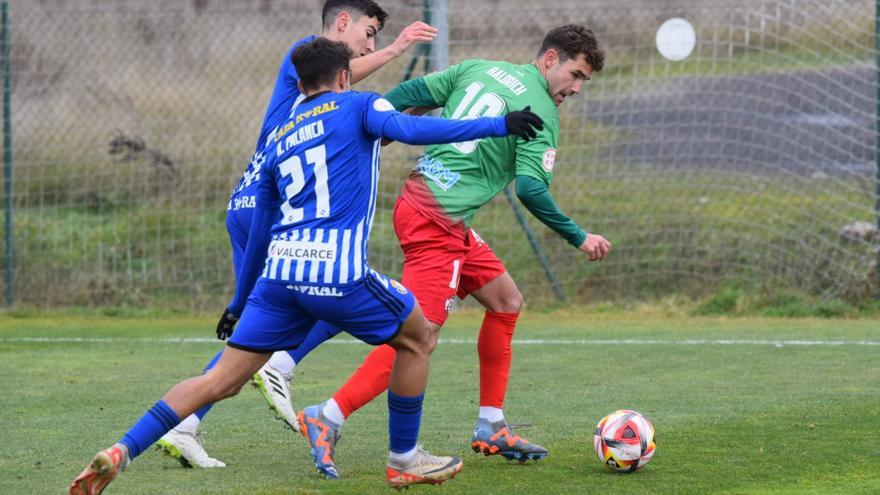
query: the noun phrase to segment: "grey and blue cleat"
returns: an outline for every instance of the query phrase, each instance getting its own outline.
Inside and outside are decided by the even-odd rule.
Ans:
[[[494,455],[500,455],[509,460],[515,460],[522,462],[529,460],[542,460],[548,455],[548,451],[539,445],[531,443],[519,435],[514,433],[511,428],[505,420],[492,423],[484,419],[479,419],[476,424],[471,443],[473,451],[477,453],[482,453],[487,456]]]
[[[321,404],[307,407],[299,413],[297,418],[301,432],[309,442],[311,455],[319,472],[328,479],[335,479],[340,478],[335,463],[335,447],[339,437],[339,427],[327,419],[322,412]]]

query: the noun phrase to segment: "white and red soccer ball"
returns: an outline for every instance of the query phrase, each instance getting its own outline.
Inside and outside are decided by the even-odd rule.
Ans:
[[[628,410],[618,410],[602,418],[597,425],[594,434],[594,448],[600,462],[607,468],[616,472],[632,472],[638,470],[650,461],[655,451],[654,432],[653,426],[646,418],[636,411]]]

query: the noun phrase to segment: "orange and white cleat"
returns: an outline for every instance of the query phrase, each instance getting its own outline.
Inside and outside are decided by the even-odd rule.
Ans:
[[[438,485],[455,476],[462,470],[463,464],[460,458],[451,456],[435,456],[419,447],[412,459],[402,464],[390,459],[386,467],[386,475],[387,481],[393,488],[402,489],[414,484],[431,484]]]
[[[106,487],[130,462],[123,446],[117,445],[97,453],[89,464],[71,484],[68,490],[68,495],[99,495]]]

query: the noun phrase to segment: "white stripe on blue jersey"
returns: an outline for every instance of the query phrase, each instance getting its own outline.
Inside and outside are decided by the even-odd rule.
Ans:
[[[344,229],[343,238],[341,245],[340,269],[338,279],[339,283],[344,284],[349,283],[349,263],[350,251],[351,229]]]
[[[376,208],[376,203],[378,195],[378,187],[380,172],[380,160],[381,140],[376,140],[373,146],[372,155],[372,169],[373,173],[371,195],[371,206],[368,213],[367,236],[364,240],[363,245],[363,255],[365,260],[366,260],[369,237],[370,232],[371,234]]]
[[[312,261],[311,264],[308,281],[312,283],[318,282],[318,271],[321,264],[326,262],[320,261]],[[314,241],[319,243],[323,243],[324,239],[324,229],[317,229]]]
[[[335,262],[331,260],[326,263],[324,277],[323,283],[327,284],[331,284],[333,281],[334,270],[335,266]],[[328,242],[332,244],[338,244],[338,229],[331,229],[329,232],[329,238]]]

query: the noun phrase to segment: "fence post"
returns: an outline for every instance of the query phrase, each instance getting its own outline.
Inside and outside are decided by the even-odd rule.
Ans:
[[[876,186],[875,190],[876,198],[876,204],[875,208],[876,218],[876,223],[878,230],[876,236],[877,251],[875,261],[876,298],[880,300],[880,0],[875,0],[875,73],[876,77],[875,126],[875,153],[876,179]]]
[[[433,48],[433,56],[431,59],[429,72],[434,72],[446,69],[449,65],[449,33],[448,10],[448,0],[431,0],[430,18],[433,26],[437,28],[439,32],[436,38],[431,44]]]
[[[13,237],[13,171],[12,167],[13,159],[12,141],[11,98],[12,88],[8,14],[8,1],[4,0],[2,4],[2,45],[3,67],[3,131],[4,153],[3,157],[4,165],[5,219],[6,238],[5,289],[5,303],[7,307],[11,307],[14,300],[14,276],[15,270]]]

